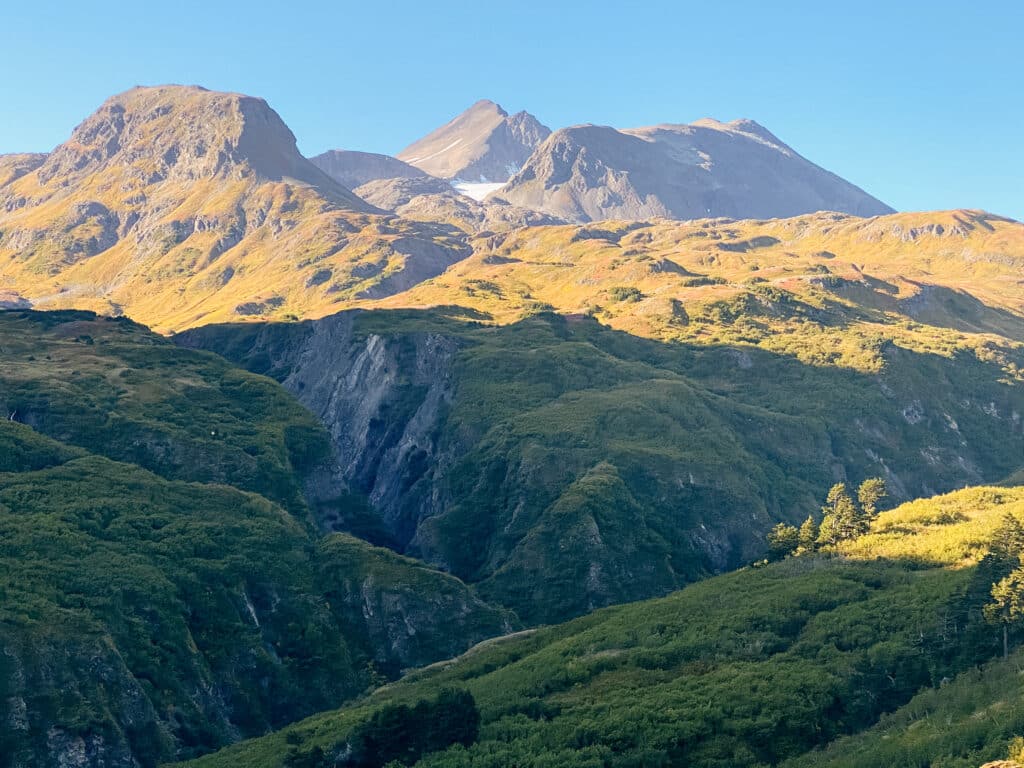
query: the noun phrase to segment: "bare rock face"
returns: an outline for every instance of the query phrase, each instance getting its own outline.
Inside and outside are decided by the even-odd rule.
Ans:
[[[825,210],[868,216],[892,213],[892,209],[853,185],[806,160],[757,123],[747,120],[724,123],[708,119],[688,125],[664,125],[626,130],[588,124],[562,129],[549,136],[508,184],[490,197],[578,222],[608,219],[693,218],[778,218]]]
[[[356,151],[332,150],[310,158],[310,161],[337,182],[347,188],[352,190],[371,181],[382,179],[431,179],[427,173],[409,164],[388,155]]]
[[[398,154],[398,158],[434,176],[471,183],[502,183],[518,171],[534,149],[552,132],[526,111],[510,115],[496,103],[482,99],[448,123],[414,143]]]

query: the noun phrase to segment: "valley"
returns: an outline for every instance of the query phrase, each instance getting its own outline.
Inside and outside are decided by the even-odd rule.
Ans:
[[[586,124],[552,127],[484,99],[393,156],[341,147],[305,158],[285,121],[263,99],[191,86],[138,87],[109,98],[52,152],[0,156],[0,767],[381,768],[864,766],[975,768],[987,760],[1024,756],[1018,669],[1024,630],[1015,612],[997,627],[989,603],[1024,555],[1024,223],[980,209],[901,212],[809,160],[753,120],[703,120],[630,129]],[[778,554],[766,540],[775,526],[820,522],[831,487],[884,480],[883,511],[857,536]]]

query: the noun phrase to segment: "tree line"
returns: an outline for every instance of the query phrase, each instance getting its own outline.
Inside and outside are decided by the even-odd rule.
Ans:
[[[769,552],[769,559],[778,560],[791,555],[813,552],[824,546],[833,546],[842,541],[852,539],[867,532],[873,519],[877,516],[880,504],[888,495],[884,479],[877,477],[864,480],[856,489],[855,496],[850,493],[846,484],[841,482],[832,486],[821,509],[820,521],[812,514],[798,527],[783,523],[775,525],[766,536]]]

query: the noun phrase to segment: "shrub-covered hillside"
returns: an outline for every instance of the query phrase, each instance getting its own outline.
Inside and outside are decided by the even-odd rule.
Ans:
[[[818,507],[832,483],[883,476],[897,501],[1001,479],[1024,464],[1024,391],[1008,371],[1008,360],[966,347],[938,354],[877,337],[861,350],[875,361],[873,370],[815,364],[753,346],[657,342],[610,329],[591,318],[542,314],[503,327],[458,320],[459,309],[424,312],[353,312],[300,324],[209,326],[176,337],[177,342],[220,352],[250,369],[280,379],[328,428],[340,458],[337,475],[389,533],[391,546],[441,565],[532,622],[557,621],[612,603],[661,595],[707,574],[735,567],[764,553],[764,534],[778,520],[797,524]],[[361,532],[366,520],[340,520],[319,509],[321,523]]]
[[[472,643],[511,629],[511,617],[487,605],[455,578],[341,533],[320,539],[306,519],[301,470],[328,445],[315,421],[273,381],[236,369],[212,355],[182,350],[128,322],[98,319],[86,313],[15,313],[0,313],[0,399],[8,409],[0,425],[0,766],[66,765],[125,768],[196,755],[342,702],[409,668],[452,656]],[[291,506],[291,511],[252,490],[263,490]]]
[[[690,766],[697,768],[776,765],[856,732],[870,738],[872,725],[887,712],[962,691],[965,710],[976,711],[986,690],[975,682],[992,678],[968,671],[951,686],[946,681],[1002,653],[999,633],[980,616],[987,596],[986,556],[1007,514],[1024,520],[1024,489],[978,488],[905,505],[877,517],[869,534],[835,549],[708,579],[662,599],[610,608],[562,625],[483,644],[458,659],[417,672],[338,712],[321,714],[274,735],[247,742],[195,762],[193,768],[347,765],[346,752],[384,711],[393,717],[397,705],[428,701],[446,687],[466,690],[473,696],[481,717],[480,733],[471,745],[447,745],[407,762],[423,768],[533,766]],[[921,739],[935,733],[933,752],[918,752],[919,761],[903,760],[898,745],[880,752],[887,760],[842,761],[845,741],[836,742],[835,765],[925,765],[958,738],[954,731],[941,738],[927,725]],[[982,722],[963,731],[964,750],[976,750],[975,735],[984,732],[993,753],[1003,754],[1011,730]],[[816,753],[798,765],[818,765]],[[897,714],[882,726],[892,728],[903,715]],[[1023,639],[1018,629],[1011,640],[1015,647]]]

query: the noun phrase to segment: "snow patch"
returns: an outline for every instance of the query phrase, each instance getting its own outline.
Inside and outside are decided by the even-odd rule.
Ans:
[[[468,182],[456,181],[451,184],[456,190],[463,194],[476,200],[481,201],[489,194],[503,187],[505,184],[500,182],[498,183],[489,182],[483,183],[474,183]]]
[[[421,156],[410,158],[407,162],[411,164],[421,161],[429,160],[450,150],[463,141],[463,138],[457,138],[450,144],[442,149],[427,156],[419,157]]]

